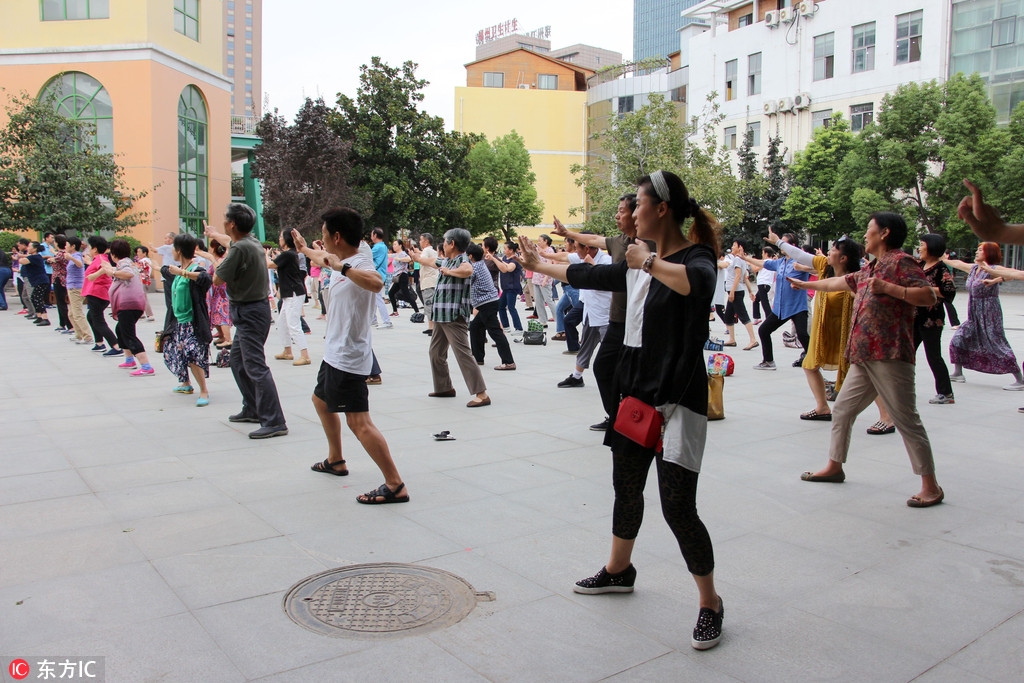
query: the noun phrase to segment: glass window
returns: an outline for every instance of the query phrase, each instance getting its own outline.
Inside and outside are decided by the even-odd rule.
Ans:
[[[735,150],[737,147],[737,127],[732,126],[724,128],[724,145],[727,150]]]
[[[874,70],[875,36],[875,22],[854,26],[852,30],[852,43],[853,47],[852,58],[852,72],[856,73]]]
[[[245,86],[246,93],[247,92],[252,92],[253,88],[252,84],[251,83],[247,83]]]
[[[671,101],[685,103],[687,100],[687,86],[683,85],[671,91]]]
[[[1017,16],[1013,16],[997,20],[992,23],[992,31],[991,46],[996,47],[1013,44],[1015,41],[1015,32],[1017,20]]]
[[[174,30],[194,40],[199,41],[199,0],[174,0]]]
[[[753,24],[753,13],[740,16],[738,22],[738,27],[743,27],[748,26]]]
[[[752,122],[747,124],[747,131],[753,133],[752,146],[756,147],[761,145],[761,126],[760,122]]]
[[[229,67],[228,69],[227,67],[227,74],[225,74],[229,77],[234,77],[234,75],[235,71],[233,67]]]
[[[203,222],[208,218],[208,170],[207,109],[201,93],[195,86],[189,85],[182,92],[179,99],[177,124],[178,132],[179,226],[180,231],[200,236]]]
[[[251,41],[253,36],[253,32],[251,30],[247,30],[245,34],[246,39],[250,41]]]
[[[228,40],[227,43],[227,48],[230,52],[234,50],[234,41],[232,40]],[[228,34],[231,35],[233,34]]]
[[[40,100],[45,100],[52,97],[55,110],[64,117],[86,123],[87,133],[91,140],[76,140],[75,149],[80,149],[85,145],[93,146],[100,151],[106,153],[113,153],[113,123],[112,102],[109,94],[99,81],[82,72],[68,72],[54,77],[43,89],[40,95]]]
[[[246,56],[245,59],[245,65],[248,66],[252,66],[253,62],[251,56]]]
[[[109,18],[109,0],[42,0],[41,5],[42,20],[47,21],[97,19]]]
[[[247,79],[251,79],[252,77],[252,73],[250,70],[246,70],[245,75],[245,76]]]
[[[817,81],[834,78],[834,33],[829,33],[823,35],[814,37],[814,71],[813,80]]]
[[[226,4],[228,12],[229,11],[234,11],[235,7],[235,4],[233,0],[227,0]]]
[[[228,54],[226,58],[227,63],[229,64],[233,64],[234,62],[234,55],[232,54]]]
[[[913,12],[896,16],[896,64],[901,64],[920,61],[921,57],[921,50],[923,11]]]
[[[812,130],[816,130],[819,128],[823,127],[827,128],[831,126],[832,118],[832,109],[828,109],[812,112]]]
[[[538,89],[553,90],[558,90],[558,75],[539,74],[538,77]]]
[[[755,95],[761,93],[761,75],[762,53],[757,53],[748,56],[748,95]]]
[[[495,87],[500,88],[504,87],[504,72],[485,72],[483,75],[483,87]]]
[[[737,96],[737,60],[730,60],[725,63],[725,101],[735,100]]]
[[[854,132],[860,132],[866,126],[873,122],[873,103],[867,103],[865,104],[853,105],[850,110],[851,122],[851,130]]]
[[[251,17],[246,17],[245,20],[245,25],[249,27],[253,26],[253,21]]]
[[[630,95],[628,96],[621,96],[617,98],[618,115],[622,115],[634,111],[634,96]]]

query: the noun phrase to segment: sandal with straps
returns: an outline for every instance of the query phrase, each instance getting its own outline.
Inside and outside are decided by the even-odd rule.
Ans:
[[[404,489],[404,482],[402,482],[395,491],[391,490],[386,483],[383,484],[375,490],[356,497],[357,503],[373,505],[379,504],[402,503],[409,502],[411,496],[407,495],[400,497],[396,495]]]
[[[344,466],[347,462],[343,459],[334,463],[329,462],[329,457],[323,461],[316,463],[310,467],[312,471],[330,474],[337,476],[347,476],[350,472],[346,469],[343,471],[339,471],[335,468],[338,466]]]

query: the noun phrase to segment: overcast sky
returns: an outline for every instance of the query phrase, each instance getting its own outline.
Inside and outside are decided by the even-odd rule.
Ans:
[[[401,0],[335,2],[331,0],[265,0],[263,34],[263,88],[271,108],[276,108],[291,121],[305,97],[321,97],[332,106],[339,92],[355,97],[360,67],[376,55],[394,67],[409,59],[418,63],[417,77],[429,81],[421,109],[444,118],[450,130],[453,119],[455,86],[465,85],[465,64],[475,60],[476,31],[515,18],[527,32],[550,24],[553,50],[579,42],[621,52],[627,61],[632,55],[632,0],[612,0],[564,3],[534,0],[492,6],[448,0],[433,2]]]

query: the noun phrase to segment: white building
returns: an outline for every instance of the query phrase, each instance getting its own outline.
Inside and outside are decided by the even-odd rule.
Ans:
[[[705,0],[682,14],[710,25],[710,29],[689,39],[689,106],[698,107],[710,92],[717,92],[725,118],[718,133],[727,149],[741,146],[746,129],[754,130],[755,152],[764,153],[769,136],[779,135],[791,153],[805,148],[817,126],[825,125],[834,112],[841,112],[856,131],[873,120],[883,97],[904,83],[945,79],[949,71],[950,0],[819,0],[815,2],[792,2],[788,0]]]

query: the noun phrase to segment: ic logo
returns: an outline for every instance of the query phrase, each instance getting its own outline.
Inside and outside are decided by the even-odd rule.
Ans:
[[[30,674],[30,665],[24,660],[20,659],[12,660],[9,666],[9,672],[12,678],[19,680],[25,679]]]

